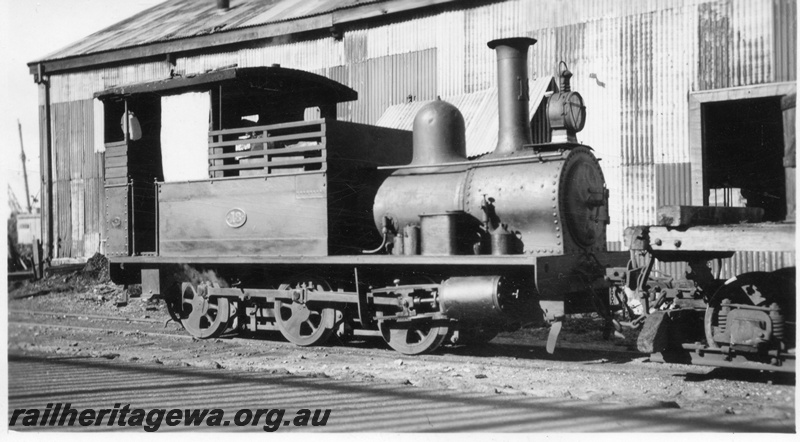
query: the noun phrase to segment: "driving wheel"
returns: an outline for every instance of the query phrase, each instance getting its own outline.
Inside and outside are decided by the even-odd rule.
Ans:
[[[201,339],[205,339],[219,336],[227,327],[229,319],[229,302],[226,298],[218,297],[208,297],[205,284],[201,284],[196,287],[190,283],[182,283],[180,318],[181,324],[192,336]]]
[[[336,310],[332,308],[320,308],[308,305],[296,296],[292,296],[292,300],[276,300],[274,304],[275,312],[275,321],[282,335],[289,341],[300,346],[310,346],[323,344],[333,334],[336,318]],[[299,292],[304,289],[308,291],[329,291],[328,285],[323,282],[313,283],[299,284],[281,284],[278,290],[285,290],[295,292]]]

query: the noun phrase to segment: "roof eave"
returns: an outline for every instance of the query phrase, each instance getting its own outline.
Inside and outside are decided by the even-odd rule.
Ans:
[[[454,3],[460,0],[406,0],[398,2],[370,3],[333,11],[322,15],[300,18],[295,20],[266,24],[203,35],[170,40],[71,57],[56,59],[44,59],[28,63],[29,69],[38,83],[41,75],[111,64],[127,62],[132,60],[165,58],[178,53],[246,43],[254,41],[300,33],[327,30],[334,26],[431,7]],[[480,3],[476,0],[461,3]]]
[[[194,90],[207,90],[217,85],[228,84],[236,81],[246,83],[250,81],[255,81],[260,83],[289,81],[291,90],[314,90],[314,96],[320,98],[316,105],[353,101],[358,99],[358,93],[349,87],[325,77],[309,72],[276,66],[263,67],[233,68],[219,70],[187,77],[177,77],[147,82],[117,86],[95,93],[94,97],[103,100],[112,99],[130,95],[143,94],[169,95]]]

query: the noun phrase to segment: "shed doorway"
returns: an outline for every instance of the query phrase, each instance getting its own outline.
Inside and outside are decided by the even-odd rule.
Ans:
[[[796,82],[784,82],[695,92],[689,93],[689,157],[691,168],[691,204],[697,206],[730,206],[761,207],[765,210],[764,221],[780,221],[785,219],[787,190],[783,163],[784,149],[781,99],[785,96],[796,92]]]
[[[778,221],[784,219],[786,214],[786,185],[783,161],[784,151],[782,115],[780,97],[769,97],[704,103],[702,107],[703,127],[703,172],[708,205],[732,207],[759,207],[764,209],[764,221]]]

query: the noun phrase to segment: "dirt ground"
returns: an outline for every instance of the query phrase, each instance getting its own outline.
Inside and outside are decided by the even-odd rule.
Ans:
[[[627,404],[635,407],[680,408],[716,414],[740,414],[795,425],[795,377],[760,372],[669,364],[650,363],[648,356],[635,352],[635,332],[606,342],[602,338],[602,320],[591,316],[567,318],[555,355],[548,355],[544,349],[547,328],[522,329],[513,333],[503,333],[483,346],[444,346],[434,354],[411,357],[394,352],[380,339],[355,340],[344,343],[334,341],[319,347],[296,347],[274,334],[201,340],[191,339],[179,324],[170,320],[164,302],[142,300],[134,287],[128,291],[129,301],[124,304],[125,290],[108,282],[107,275],[80,274],[55,275],[51,281],[9,286],[9,352],[31,352],[119,359],[140,363],[282,373],[311,377],[325,377],[373,383],[401,384],[413,388],[489,392],[497,394],[571,398],[578,400]],[[34,312],[63,312],[58,316],[45,316]],[[99,319],[95,315],[110,316],[128,320]]]

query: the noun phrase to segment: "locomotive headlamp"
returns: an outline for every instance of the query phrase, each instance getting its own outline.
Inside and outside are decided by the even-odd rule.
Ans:
[[[548,100],[547,109],[547,113],[552,132],[552,142],[562,142],[577,143],[576,133],[582,130],[585,124],[586,110],[583,99],[578,92],[571,91],[570,80],[573,74],[567,69],[566,64],[564,64],[564,69],[561,74],[561,91],[553,94]]]
[[[548,103],[548,115],[550,119],[550,124],[553,129],[566,129],[573,132],[573,135],[583,129],[585,123],[586,111],[583,100],[580,94],[576,92],[560,92],[552,95]]]

